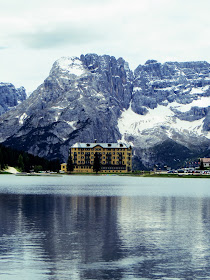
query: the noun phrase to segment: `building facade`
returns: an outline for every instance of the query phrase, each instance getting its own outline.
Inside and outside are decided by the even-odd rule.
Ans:
[[[90,173],[94,172],[93,167],[96,154],[100,161],[100,172],[105,173],[115,173],[132,172],[132,148],[130,145],[119,143],[75,143],[70,149],[71,156],[74,167],[74,173]],[[61,164],[61,170],[65,172],[67,171],[67,164]]]
[[[210,167],[210,158],[200,158],[200,165],[202,161],[203,163],[204,168],[206,168]]]

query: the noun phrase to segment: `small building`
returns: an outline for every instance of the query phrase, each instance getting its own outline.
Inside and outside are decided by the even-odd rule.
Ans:
[[[67,170],[67,163],[62,163],[61,166],[61,170],[62,172],[66,172]]]
[[[96,152],[100,160],[100,165],[101,169],[100,172],[105,173],[115,173],[132,172],[132,147],[129,145],[121,143],[75,143],[70,149],[71,156],[74,167],[74,173],[90,173],[94,172],[93,169],[94,160]],[[67,172],[67,163],[62,163],[61,166],[61,170]]]
[[[204,168],[210,167],[210,158],[200,158],[200,165],[202,161],[203,163]]]

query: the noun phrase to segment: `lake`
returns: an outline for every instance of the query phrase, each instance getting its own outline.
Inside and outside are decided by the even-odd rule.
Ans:
[[[186,279],[210,279],[210,179],[188,178],[151,178],[120,176],[71,176],[53,177],[41,176],[35,177],[7,175],[0,175],[0,280],[55,280],[72,279],[76,280],[91,279],[121,279],[125,280],[129,279],[161,279],[165,280]]]

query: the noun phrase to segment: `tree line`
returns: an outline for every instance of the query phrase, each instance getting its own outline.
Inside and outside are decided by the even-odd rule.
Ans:
[[[8,167],[6,166],[10,166],[14,167],[23,172],[30,172],[32,169],[36,172],[43,170],[45,171],[49,170],[51,171],[58,172],[60,169],[60,164],[59,160],[54,160],[50,161],[44,158],[39,157],[22,151],[18,151],[14,149],[7,147],[4,146],[0,144],[0,170],[3,170]]]

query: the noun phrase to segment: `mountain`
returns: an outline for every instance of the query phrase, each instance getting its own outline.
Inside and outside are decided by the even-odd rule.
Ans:
[[[136,149],[136,156],[146,166],[151,165],[155,162],[159,162],[160,165],[169,164],[176,167],[182,163],[184,159],[198,157],[203,152],[206,156],[210,155],[209,145],[210,139],[210,64],[206,62],[185,62],[181,63],[175,62],[168,62],[161,64],[154,60],[149,60],[143,65],[139,65],[134,72],[133,90],[131,104],[128,110],[124,110],[118,121],[118,126],[124,141],[131,141]],[[185,151],[185,156],[173,153],[175,143],[181,145],[179,149],[181,151],[187,148],[188,152]],[[161,147],[168,146],[167,155],[160,157],[156,157]],[[174,163],[171,163],[172,156]],[[171,145],[167,145],[170,141]]]
[[[11,109],[11,108],[16,106],[20,103],[26,99],[26,93],[24,87],[21,87],[16,89],[13,84],[9,83],[0,83],[0,115]]]
[[[139,65],[133,73],[124,59],[106,55],[87,54],[76,57],[65,57],[58,60],[54,63],[49,75],[43,83],[23,102],[14,109],[0,117],[0,141],[5,145],[27,151],[32,154],[54,159],[58,157],[61,161],[66,161],[68,154],[69,147],[76,142],[93,142],[95,138],[99,142],[112,142],[121,141],[129,143],[134,146],[134,168],[143,167],[151,168],[156,163],[162,165],[169,164],[176,167],[186,160],[201,155],[209,155],[210,148],[210,64],[206,62],[167,62],[163,64],[159,63],[155,60],[149,60],[143,65]]]

